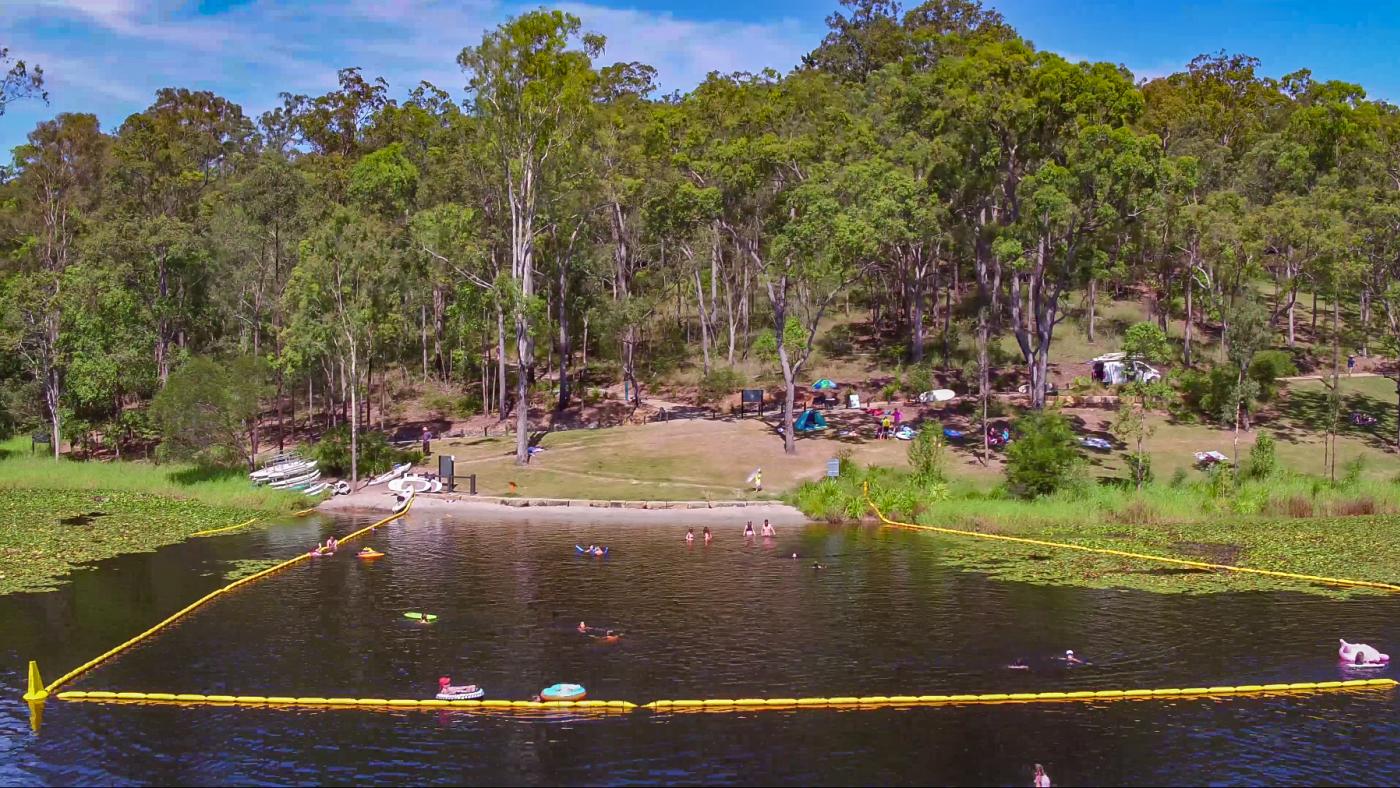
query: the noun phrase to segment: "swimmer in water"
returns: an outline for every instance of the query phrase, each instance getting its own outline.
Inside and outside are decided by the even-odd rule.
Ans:
[[[1051,788],[1052,784],[1042,765],[1038,763],[1034,765],[1034,788]]]
[[[580,621],[578,625],[577,630],[581,633],[587,633],[589,630],[584,621]]]
[[[795,552],[791,554],[791,558],[795,560],[799,557],[797,553]]]
[[[708,526],[703,528],[703,535],[706,545],[710,544],[713,538],[713,536]]]
[[[748,521],[748,522],[744,531],[744,538],[753,538],[755,535],[755,533],[752,521]]]
[[[1016,670],[1029,670],[1030,666],[1026,664],[1024,658],[1018,658],[1006,667],[1009,669]]]
[[[811,565],[814,570],[820,570],[825,568],[825,565],[815,562]]]
[[[1089,664],[1075,656],[1074,652],[1071,650],[1067,650],[1063,659],[1068,665],[1084,665]]]
[[[775,537],[775,531],[767,519],[765,519],[762,528],[762,536],[766,538]]]
[[[695,536],[692,528],[688,528],[687,533],[684,540],[688,543],[693,543]]]

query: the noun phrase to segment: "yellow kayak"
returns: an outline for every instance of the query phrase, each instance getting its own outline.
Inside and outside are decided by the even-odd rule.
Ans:
[[[366,559],[372,559],[382,557],[384,553],[366,548],[357,554],[359,558]]]

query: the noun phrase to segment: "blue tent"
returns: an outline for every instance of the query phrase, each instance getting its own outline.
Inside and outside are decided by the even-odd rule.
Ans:
[[[827,423],[823,416],[816,410],[808,409],[801,414],[794,422],[794,430],[800,432],[812,431],[825,428],[827,427]]]
[[[837,384],[831,380],[826,378],[824,378],[815,382],[812,386],[813,390],[829,390],[837,388]]]
[[[954,428],[944,427],[943,430],[944,435],[951,440],[961,440],[964,436],[963,432]]]

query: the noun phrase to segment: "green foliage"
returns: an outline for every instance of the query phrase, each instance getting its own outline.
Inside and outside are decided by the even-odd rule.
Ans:
[[[381,432],[363,432],[358,437],[358,467],[362,476],[372,476],[382,473],[397,464],[408,460],[408,454],[393,447]],[[313,448],[312,453],[324,473],[344,476],[350,472],[350,444],[348,427],[342,425],[326,432]]]
[[[1266,432],[1260,432],[1250,452],[1249,459],[1244,471],[1245,477],[1253,479],[1266,479],[1272,477],[1278,470],[1278,462],[1276,452],[1276,440]]]
[[[717,402],[735,393],[745,385],[747,381],[740,372],[731,367],[719,367],[712,370],[700,380],[698,388],[697,397],[700,404],[708,404]]]
[[[947,461],[945,444],[938,430],[931,428],[920,429],[909,443],[907,450],[908,459],[914,478],[922,484],[946,482],[946,469]]]
[[[1277,379],[1298,374],[1297,366],[1288,352],[1281,350],[1264,350],[1256,353],[1249,368],[1249,376],[1257,384],[1261,399],[1266,401],[1271,400],[1276,396],[1280,385]]]
[[[1165,332],[1154,322],[1139,322],[1129,327],[1124,335],[1122,349],[1130,357],[1140,358],[1150,362],[1162,362],[1168,360],[1171,354],[1171,347]]]
[[[936,381],[931,364],[917,364],[909,369],[905,376],[905,380],[910,394],[915,395],[931,390],[935,387]]]
[[[1082,461],[1076,438],[1067,419],[1057,412],[1030,413],[1015,422],[1016,439],[1007,446],[1006,478],[1008,486],[1017,496],[1029,498],[1051,494],[1072,484],[1075,480],[1078,466]]]
[[[755,357],[766,364],[776,364],[778,360],[778,353],[776,336],[772,329],[762,329],[755,337],[750,346],[750,353]]]
[[[175,371],[153,401],[150,410],[151,419],[162,437],[161,452],[165,458],[217,464],[242,463],[252,466],[251,430],[260,410],[260,401],[268,392],[265,366],[257,359],[242,355],[225,363],[206,357],[193,357]]]

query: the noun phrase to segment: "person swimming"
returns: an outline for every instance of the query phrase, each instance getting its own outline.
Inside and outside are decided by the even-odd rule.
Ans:
[[[694,541],[695,537],[693,530],[693,528],[688,528],[687,533],[684,540],[688,543],[692,543]]]
[[[584,621],[580,621],[578,625],[577,630],[581,633],[588,633],[589,629]]]
[[[744,533],[744,538],[753,538],[755,535],[755,533],[752,521],[748,521],[745,528]]]
[[[812,565],[812,569],[817,570],[825,569],[825,565],[815,562]]]
[[[791,554],[791,558],[794,560],[798,559],[798,553],[795,552]]]
[[[1072,650],[1067,650],[1063,658],[1062,658],[1065,663],[1069,665],[1087,665],[1088,663],[1076,657]]]
[[[703,528],[703,535],[706,545],[710,544],[713,538],[710,528],[707,526]]]
[[[763,523],[762,530],[761,532],[763,537],[775,537],[775,531],[773,527],[766,518]]]

